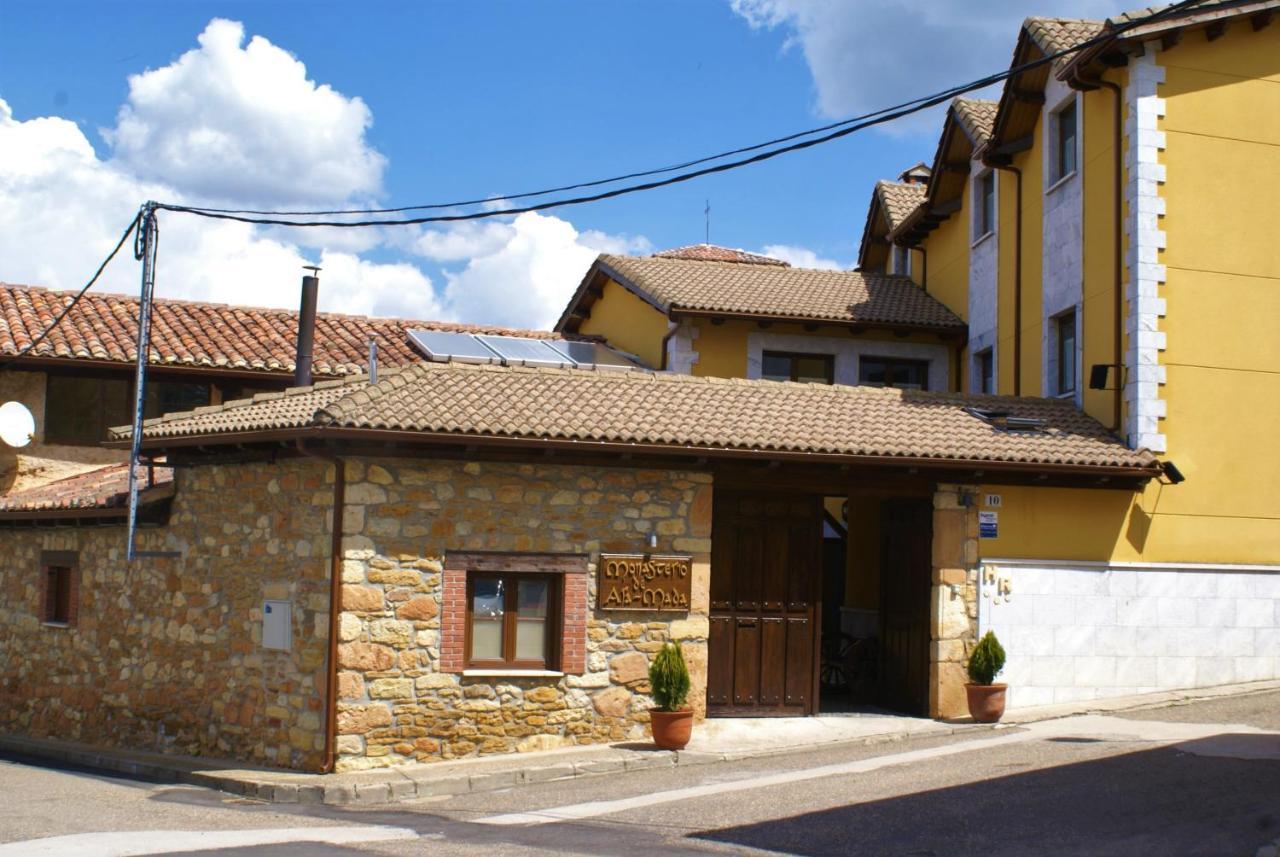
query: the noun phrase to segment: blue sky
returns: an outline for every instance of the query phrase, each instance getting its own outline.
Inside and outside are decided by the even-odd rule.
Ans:
[[[7,261],[0,279],[74,288],[146,192],[266,206],[288,205],[293,191],[314,201],[396,205],[508,193],[671,163],[819,124],[1007,65],[1021,15],[1065,4],[1000,2],[978,15],[964,3],[803,0],[402,3],[229,2],[35,3],[7,0],[0,12],[0,94],[11,115],[0,114],[0,156],[18,152],[36,165],[0,178],[14,211],[0,211],[0,229],[43,230],[37,240],[0,248]],[[534,325],[555,316],[522,295],[550,304],[562,299],[597,249],[644,252],[703,240],[703,201],[710,198],[712,242],[758,250],[781,244],[830,264],[853,264],[872,183],[934,153],[937,114],[902,127],[863,134],[772,162],[672,188],[555,212],[553,217],[496,229],[353,237],[236,230],[213,224],[171,224],[177,239],[162,248],[161,293],[218,300],[292,305],[297,257],[324,258],[338,279],[325,298],[330,308],[362,312],[454,316]],[[207,44],[196,41],[215,18],[242,24],[243,40],[227,29]],[[245,66],[249,81],[230,93],[218,81]],[[132,289],[130,262],[108,280],[108,288]],[[268,41],[253,60],[252,37]],[[28,214],[43,203],[48,220]]]

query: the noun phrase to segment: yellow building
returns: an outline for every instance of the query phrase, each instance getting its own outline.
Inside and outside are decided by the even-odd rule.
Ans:
[[[948,109],[931,167],[917,166],[873,189],[856,272],[799,271],[760,257],[703,245],[649,258],[600,257],[566,310],[558,330],[597,335],[657,368],[699,375],[879,385],[965,394],[980,411],[982,394],[1067,400],[1133,449],[1158,455],[1164,474],[1142,486],[998,484],[978,466],[965,479],[961,497],[978,507],[980,536],[966,571],[976,576],[976,630],[994,629],[1007,643],[1013,706],[1276,678],[1280,671],[1280,471],[1272,445],[1280,429],[1280,243],[1275,240],[1274,200],[1280,197],[1280,27],[1270,26],[1277,2],[1223,2],[1151,19],[1122,15],[1105,21],[1029,18],[1017,34],[1012,74],[997,101],[959,98]],[[889,582],[875,545],[886,487],[826,499],[849,545],[843,599],[845,628],[861,628],[858,611],[875,611]],[[935,646],[946,618],[935,579],[932,619]],[[934,658],[934,697],[946,697]]]

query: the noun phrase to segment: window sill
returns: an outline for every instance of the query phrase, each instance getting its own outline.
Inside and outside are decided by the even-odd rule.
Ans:
[[[1076,176],[1077,171],[1073,170],[1056,180],[1046,188],[1045,193],[1047,195],[1051,194]]]
[[[45,621],[40,624],[44,627],[58,629],[68,629],[73,626],[68,622]]]
[[[992,238],[996,234],[994,230],[989,230],[971,243],[971,249],[976,247]]]
[[[513,669],[465,669],[462,673],[463,678],[494,678],[498,677],[519,678],[560,678],[564,676],[564,672],[553,670],[523,669]]]
[[[1054,394],[1049,398],[1060,399],[1070,399],[1074,398],[1075,394],[1075,390],[1071,390]]]

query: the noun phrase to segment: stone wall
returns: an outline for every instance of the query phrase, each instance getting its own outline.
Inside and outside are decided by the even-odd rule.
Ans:
[[[976,641],[978,614],[977,580],[978,544],[978,519],[976,502],[966,503],[966,497],[976,499],[978,490],[975,486],[938,485],[934,498],[933,528],[930,675],[929,716],[945,718],[963,716],[968,712],[964,684],[968,681],[966,667],[968,656]]]
[[[339,659],[338,770],[345,770],[634,738],[645,736],[649,709],[647,669],[650,656],[667,640],[679,640],[694,677],[691,702],[700,717],[705,713],[711,508],[711,475],[673,471],[552,465],[402,460],[348,461]],[[564,586],[585,585],[569,595],[587,601],[584,658],[566,657],[565,672],[530,675],[476,674],[442,666],[442,612],[450,554],[479,551],[579,555],[585,572]],[[688,613],[606,613],[595,610],[595,564],[601,552],[643,552],[649,532],[658,534],[657,552],[694,555],[691,609]],[[443,634],[458,634],[459,623],[445,621]]]
[[[140,531],[142,549],[180,552],[181,558],[125,560],[125,527],[0,530],[6,562],[0,568],[0,731],[141,750],[215,756],[300,769],[319,769],[323,755],[323,709],[328,611],[328,520],[331,498],[319,461],[291,460],[272,465],[205,466],[177,471],[177,492],[168,526]],[[80,570],[78,617],[74,627],[54,627],[39,621],[41,552],[53,550],[77,552]],[[265,650],[261,645],[263,599],[292,601],[292,652]]]

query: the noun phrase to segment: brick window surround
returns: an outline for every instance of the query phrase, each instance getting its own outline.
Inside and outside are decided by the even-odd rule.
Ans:
[[[562,575],[561,633],[560,637],[559,670],[567,674],[580,674],[585,671],[586,653],[586,628],[588,608],[588,558],[586,554],[482,552],[447,552],[444,563],[443,580],[443,607],[440,647],[440,671],[446,673],[462,673],[466,667],[465,659],[467,576],[469,572],[521,572]]]
[[[77,553],[68,551],[44,551],[41,555],[39,587],[40,598],[39,615],[41,622],[46,625],[74,627],[78,619],[79,587],[80,574]]]

